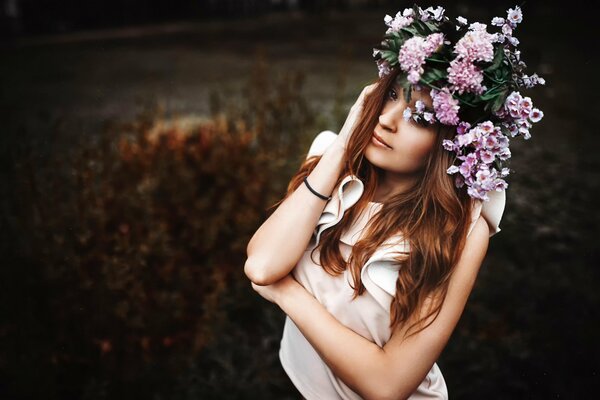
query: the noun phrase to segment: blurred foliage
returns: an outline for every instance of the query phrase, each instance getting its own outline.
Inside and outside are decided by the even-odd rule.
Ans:
[[[280,398],[293,387],[278,365],[276,333],[283,325],[283,316],[256,296],[243,272],[246,246],[252,234],[267,216],[267,208],[283,196],[289,178],[300,164],[315,129],[315,116],[302,96],[303,73],[291,71],[280,77],[271,76],[263,56],[259,56],[243,94],[244,104],[226,101],[227,93],[212,93],[212,118],[188,130],[163,122],[164,110],[150,103],[131,123],[109,123],[101,137],[80,136],[77,142],[48,149],[46,141],[24,140],[12,142],[7,162],[9,183],[4,202],[8,231],[3,248],[9,262],[2,271],[4,316],[1,333],[2,390],[13,398],[120,398],[142,395],[147,398],[265,398],[275,395]],[[58,120],[51,135],[56,142],[67,137]]]
[[[64,131],[60,118],[48,124],[51,132],[21,132],[21,137],[2,138],[2,248],[4,266],[1,270],[0,387],[2,398],[87,399],[151,398],[156,399],[293,399],[299,397],[280,365],[277,353],[285,315],[254,293],[243,273],[246,243],[268,214],[267,209],[283,195],[289,179],[301,162],[316,131],[341,125],[345,116],[342,90],[334,95],[337,103],[329,117],[315,113],[302,94],[304,74],[292,71],[280,76],[270,71],[265,57],[260,53],[242,94],[211,93],[211,118],[190,128],[164,123],[164,110],[151,103],[130,123],[108,123],[104,135],[88,137]],[[592,212],[599,177],[582,171],[600,171],[597,158],[580,157],[564,149],[555,149],[534,137],[527,143],[514,141],[513,169],[501,233],[493,237],[478,280],[459,325],[439,361],[452,398],[583,398],[596,384],[598,297],[598,253],[595,243],[599,215]],[[345,74],[338,74],[338,89],[346,84]]]

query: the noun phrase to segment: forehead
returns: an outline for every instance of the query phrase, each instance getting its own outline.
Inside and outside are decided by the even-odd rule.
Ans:
[[[432,99],[429,93],[431,91],[428,87],[421,85],[421,89],[417,90],[412,86],[411,96],[411,100],[408,105],[412,107],[414,106],[416,101],[419,100],[423,101],[428,108],[432,108],[433,104]],[[398,82],[394,82],[393,85],[399,95],[401,95],[404,99],[404,90],[402,86]]]

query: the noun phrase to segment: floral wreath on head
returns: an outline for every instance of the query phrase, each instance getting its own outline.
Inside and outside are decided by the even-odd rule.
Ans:
[[[500,28],[498,33],[487,33],[487,25],[477,22],[469,24],[464,17],[457,17],[455,23],[445,16],[443,7],[422,9],[415,4],[412,8],[407,8],[393,16],[385,15],[384,22],[388,27],[381,45],[372,50],[381,77],[390,73],[392,69],[399,68],[404,73],[397,76],[403,89],[406,102],[410,103],[412,89],[420,90],[424,87],[429,87],[434,109],[427,111],[422,100],[416,100],[414,112],[409,106],[404,110],[403,117],[407,120],[411,118],[418,122],[432,124],[436,120],[445,125],[456,126],[456,134],[452,140],[444,139],[443,148],[456,154],[455,162],[446,170],[449,175],[455,174],[455,187],[460,188],[466,185],[468,194],[473,198],[489,201],[488,192],[492,190],[503,191],[509,186],[504,179],[510,172],[504,163],[510,158],[509,139],[520,135],[529,140],[531,125],[540,121],[544,115],[542,111],[534,107],[531,98],[522,96],[517,89],[522,87],[530,88],[538,84],[544,85],[546,81],[535,73],[528,77],[524,72],[526,65],[520,58],[520,51],[515,49],[520,40],[513,36],[513,30],[522,20],[522,12],[518,5],[508,10],[506,18],[494,17],[490,25]]]

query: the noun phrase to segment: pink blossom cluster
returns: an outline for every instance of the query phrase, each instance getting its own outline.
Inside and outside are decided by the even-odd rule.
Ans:
[[[405,41],[399,52],[398,59],[401,69],[408,73],[408,81],[413,84],[417,84],[420,79],[421,75],[424,71],[423,65],[425,62],[425,58],[428,57],[436,51],[444,42],[444,35],[441,33],[434,33],[427,36],[428,37],[415,36]]]
[[[456,125],[460,122],[458,114],[460,108],[458,99],[454,99],[447,86],[441,89],[442,90],[431,89],[430,93],[433,103],[436,118],[443,124],[450,125]]]
[[[511,68],[512,80],[517,87],[530,88],[539,84],[544,85],[546,81],[535,73],[529,76],[524,73],[526,65],[520,58],[520,51],[515,48],[520,43],[513,35],[513,31],[523,18],[519,5],[507,10],[506,18],[494,17],[490,25],[500,28],[498,33],[488,33],[486,24],[475,22],[470,24],[465,17],[456,17],[456,30],[464,33],[453,47],[454,58],[449,64],[445,83],[428,83],[433,104],[433,110],[426,110],[423,101],[416,101],[414,111],[409,107],[405,107],[403,119],[432,124],[436,120],[443,124],[457,127],[457,133],[452,140],[443,140],[443,148],[455,153],[458,163],[449,167],[446,173],[453,175],[456,187],[467,186],[467,192],[471,197],[488,201],[487,193],[492,190],[503,191],[509,186],[504,179],[510,173],[508,168],[498,167],[498,162],[510,159],[509,138],[520,135],[529,140],[531,126],[543,118],[543,112],[534,107],[530,97],[525,97],[515,90],[510,94],[498,111],[493,112],[497,126],[490,120],[479,123],[474,127],[459,118],[460,104],[458,96],[464,93],[483,94],[489,89],[484,85],[485,74],[479,62],[493,62],[496,48],[501,46]],[[415,35],[404,41],[398,53],[398,62],[400,69],[407,73],[407,80],[418,89],[420,80],[426,66],[426,59],[439,50],[442,45],[451,45],[442,32],[435,32],[426,36]],[[386,14],[385,21],[389,31],[397,32],[420,20],[429,27],[438,25],[427,21],[449,21],[442,7],[422,9],[418,7],[398,12],[394,18]],[[389,61],[382,59],[374,52],[380,77],[389,74],[392,68]],[[405,33],[414,31],[405,28]]]
[[[513,138],[514,137],[520,134],[525,140],[530,139],[531,135],[529,131],[533,123],[537,123],[543,118],[544,114],[540,109],[534,107],[530,97],[523,97],[519,92],[513,91],[506,99],[504,106],[495,114],[500,118],[504,119],[503,126],[507,128]]]
[[[453,140],[443,140],[443,146],[446,150],[456,152],[458,159],[463,162],[459,165],[453,165],[448,168],[447,174],[457,174],[455,178],[456,187],[468,186],[468,195],[488,202],[487,192],[494,190],[501,191],[507,188],[508,184],[503,178],[509,174],[508,168],[503,168],[499,172],[493,165],[495,159],[506,160],[511,156],[509,148],[509,138],[501,133],[501,128],[494,126],[490,120],[478,124],[472,128],[468,122],[460,122],[457,127],[457,134]]]
[[[496,35],[486,32],[486,25],[477,22],[471,24],[468,32],[455,44],[454,51],[457,55],[448,68],[448,81],[451,85],[451,89],[461,94],[465,92],[469,92],[477,94],[482,94],[487,88],[482,84],[483,80],[483,70],[472,63],[476,61],[484,61],[489,62],[493,59],[494,53],[494,49],[493,44],[496,39]]]

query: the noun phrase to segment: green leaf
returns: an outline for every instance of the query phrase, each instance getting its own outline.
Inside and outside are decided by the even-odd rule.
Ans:
[[[439,63],[448,64],[448,62],[442,55],[438,53],[435,53],[431,55],[433,56],[427,57],[426,56],[425,60],[428,61],[435,63]]]
[[[427,82],[432,83],[441,79],[445,78],[446,74],[446,71],[441,69],[433,68],[429,68],[421,75],[421,79]]]
[[[504,55],[503,48],[502,46],[498,46],[495,51],[494,57],[491,65],[484,69],[485,72],[490,72],[496,69],[501,65]]]
[[[424,22],[424,23],[431,32],[432,33],[434,33],[438,31],[438,27],[433,23],[429,21]]]
[[[492,104],[491,109],[492,112],[496,112],[502,107],[504,103],[504,99],[503,96],[498,96]]]
[[[396,52],[388,50],[385,50],[381,51],[381,56],[382,58],[390,63],[390,65],[394,65],[398,62],[397,58],[398,56]]]
[[[404,97],[407,104],[410,103],[411,99],[412,89],[412,84],[406,80],[404,86],[403,84],[404,93]]]

